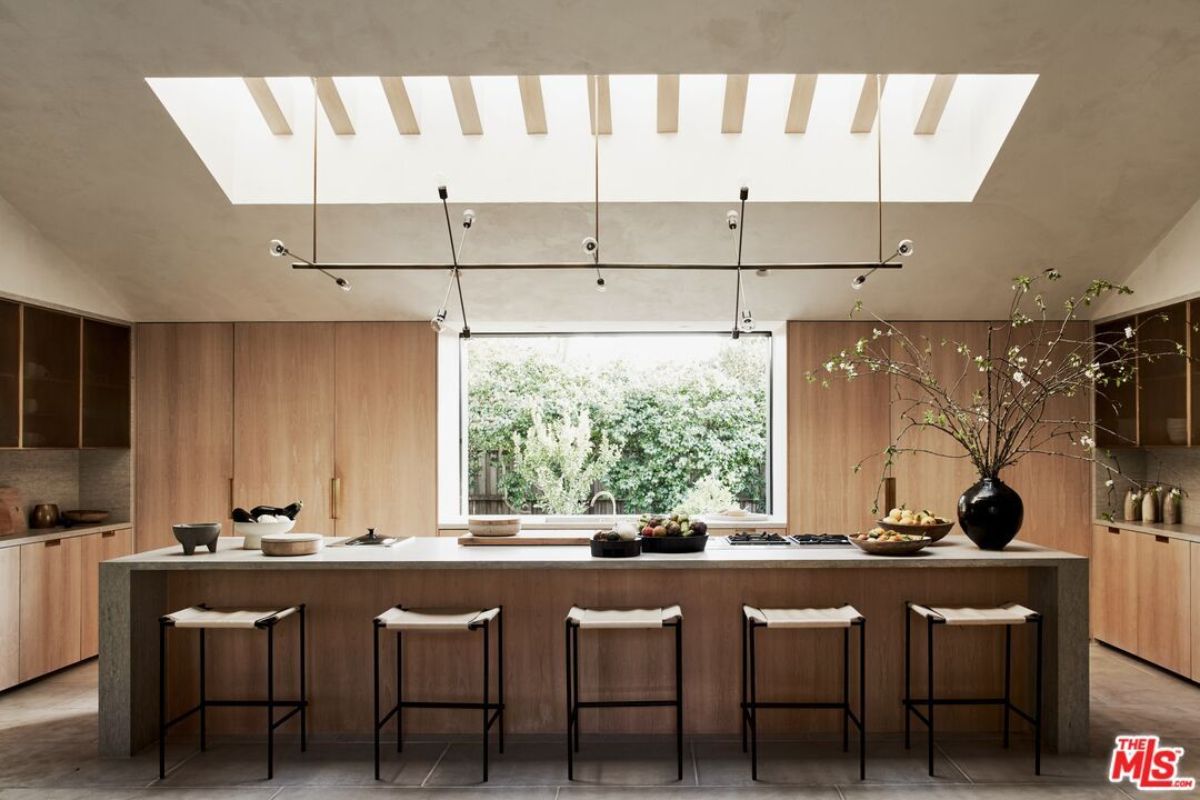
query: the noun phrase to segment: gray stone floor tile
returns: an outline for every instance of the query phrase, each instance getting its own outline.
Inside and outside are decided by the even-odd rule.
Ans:
[[[768,741],[759,743],[759,784],[818,786],[853,784],[859,783],[859,766],[856,741],[852,737],[850,753],[843,753],[839,742]],[[868,741],[867,764],[867,782],[932,784],[964,782],[968,779],[940,751],[935,754],[935,777],[929,777],[923,739],[916,739],[908,752],[900,741],[888,740],[876,742]],[[723,742],[697,742],[694,747],[700,786],[752,786],[750,755],[742,753],[740,741]]]
[[[650,741],[583,741],[575,762],[575,782],[581,784],[655,786],[675,784],[677,775],[674,738],[664,737]],[[503,756],[493,748],[489,771],[489,786],[545,786],[567,784],[567,762],[565,745],[559,741],[542,743],[509,743]],[[427,782],[426,786],[477,785],[481,779],[480,747],[477,743],[454,743]],[[685,741],[683,785],[695,785],[695,776],[690,753]]]

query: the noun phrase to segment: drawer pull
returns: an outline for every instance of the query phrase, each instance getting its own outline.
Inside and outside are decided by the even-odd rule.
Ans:
[[[45,547],[54,547],[62,545],[62,539],[56,540],[48,540],[44,543]]]
[[[116,531],[106,531],[101,534],[101,538],[112,538],[116,536]]]
[[[1155,541],[1162,543],[1170,543],[1170,538],[1166,536],[1160,535],[1155,535]]]
[[[1120,533],[1120,529],[1113,527],[1108,527],[1107,530],[1110,534],[1119,535]]]

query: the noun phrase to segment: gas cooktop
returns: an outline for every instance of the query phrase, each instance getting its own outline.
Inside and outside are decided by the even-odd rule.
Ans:
[[[742,531],[731,534],[726,537],[729,544],[746,546],[761,545],[771,546],[810,545],[849,545],[848,537],[840,534],[802,534],[786,536],[767,531],[757,532]]]

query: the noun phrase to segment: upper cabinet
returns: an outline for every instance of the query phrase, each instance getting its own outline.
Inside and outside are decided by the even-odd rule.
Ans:
[[[1188,303],[1180,303],[1139,315],[1138,348],[1146,355],[1138,361],[1138,415],[1139,445],[1144,446],[1189,445],[1188,407],[1188,361],[1178,355],[1178,345],[1188,346]]]
[[[130,328],[91,320],[83,320],[82,402],[82,446],[87,447],[128,447],[130,442]]]
[[[0,448],[32,448],[129,447],[131,418],[130,327],[0,299]]]
[[[21,309],[17,303],[0,300],[0,447],[15,447],[19,445],[20,422],[20,319]]]
[[[25,305],[23,327],[23,446],[29,448],[78,448],[80,441],[80,375],[81,319],[76,316]]]
[[[1121,385],[1096,386],[1095,398],[1096,441],[1100,446],[1136,446],[1138,439],[1138,396],[1136,376]],[[1126,328],[1136,327],[1136,318],[1128,317],[1096,325],[1096,339],[1099,344],[1114,345],[1125,338]],[[1103,369],[1115,359],[1102,348],[1098,348],[1097,359]]]
[[[1200,321],[1200,301],[1179,303],[1096,325],[1097,342],[1115,342],[1127,339],[1127,330],[1136,332],[1133,344],[1141,355],[1138,359],[1133,379],[1119,386],[1097,386],[1095,394],[1096,441],[1101,447],[1135,447],[1200,446],[1200,395],[1196,381],[1200,379],[1200,367],[1180,355],[1180,345],[1189,354],[1196,354],[1200,339],[1191,323]],[[1100,349],[1096,357],[1103,367],[1108,360]]]

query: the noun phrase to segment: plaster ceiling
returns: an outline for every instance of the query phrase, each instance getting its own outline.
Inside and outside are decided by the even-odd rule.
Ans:
[[[758,73],[1029,73],[1041,76],[972,203],[890,203],[884,211],[884,241],[917,240],[917,254],[903,271],[876,274],[860,294],[870,308],[896,318],[982,318],[1005,312],[1010,276],[1052,265],[1067,273],[1069,289],[1098,276],[1125,276],[1196,199],[1200,180],[1200,4],[1191,1],[979,0],[708,2],[615,0],[611,2],[414,0],[407,2],[124,0],[82,4],[51,0],[0,0],[0,195],[104,284],[135,319],[428,319],[445,288],[441,274],[353,274],[354,292],[341,293],[319,274],[294,272],[267,254],[266,241],[277,236],[300,248],[310,235],[309,210],[301,206],[232,205],[145,82],[147,76]],[[679,272],[612,275],[605,295],[582,273],[491,273],[470,273],[464,283],[471,320],[722,320],[732,314],[732,275]],[[747,261],[869,259],[875,254],[875,207],[867,203],[753,203],[745,219]],[[607,260],[699,261],[729,257],[724,203],[604,204],[601,230]],[[445,228],[437,205],[322,205],[321,257],[330,260],[446,260]],[[576,260],[593,220],[587,203],[490,203],[479,205],[467,260]],[[850,274],[779,273],[749,280],[748,300],[758,319],[841,318],[857,296],[849,290]]]

